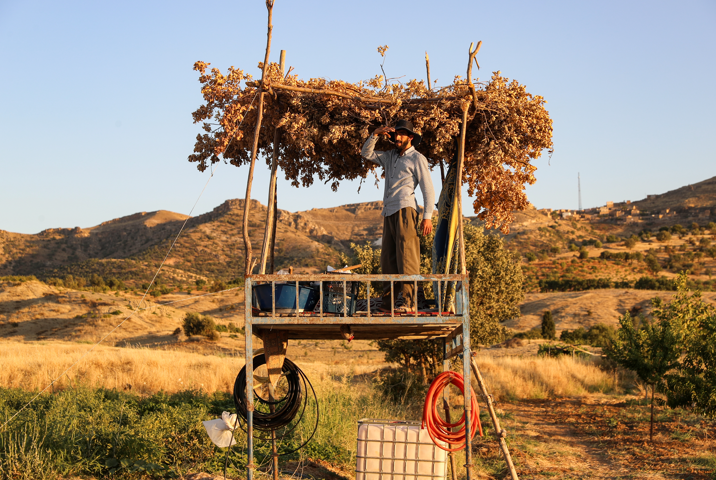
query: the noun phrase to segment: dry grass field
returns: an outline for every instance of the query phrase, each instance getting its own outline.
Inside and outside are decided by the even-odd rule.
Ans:
[[[73,369],[55,383],[54,389],[58,390],[80,385],[88,387],[127,390],[146,395],[161,391],[172,393],[187,390],[201,390],[207,393],[231,390],[236,376],[245,363],[239,355],[212,355],[172,350],[161,350],[145,348],[127,348],[100,346],[91,351],[94,345],[57,342],[23,342],[1,341],[0,346],[0,387],[30,390],[41,390],[73,364]],[[529,399],[534,400],[558,397],[581,397],[595,392],[604,393],[616,391],[613,376],[599,369],[595,364],[570,357],[556,358],[524,357],[499,357],[483,354],[477,357],[479,366],[495,397],[501,400]],[[389,365],[383,363],[342,362],[338,364],[319,362],[310,357],[295,357],[290,355],[293,347],[289,346],[289,356],[311,377],[320,382],[348,376],[352,377],[373,373]]]
[[[648,409],[630,377],[603,370],[595,360],[566,357],[548,358],[533,356],[495,356],[486,350],[477,355],[478,364],[497,403],[498,414],[508,434],[508,441],[522,479],[562,478],[571,479],[606,478],[678,478],[709,479],[716,468],[716,424],[685,411],[657,407],[657,432],[654,444],[648,444]],[[41,389],[74,362],[79,363],[47,393],[56,396],[72,390],[100,387],[148,397],[161,391],[171,395],[189,391],[210,393],[230,391],[237,373],[243,365],[243,359],[238,356],[143,348],[98,347],[88,354],[93,345],[62,342],[27,342],[1,341],[0,346],[0,388]],[[323,412],[319,434],[314,441],[317,447],[285,465],[283,478],[297,478],[301,472],[314,478],[352,478],[356,421],[361,417],[420,420],[423,397],[420,388],[397,403],[386,401],[380,392],[379,384],[387,366],[383,363],[363,364],[346,360],[337,365],[312,361],[311,356],[292,356],[288,354],[306,373],[316,389]],[[488,417],[483,409],[481,416],[486,436],[475,440],[475,465],[482,478],[504,478],[505,470]],[[326,445],[334,445],[341,454],[333,460],[321,460]],[[459,468],[459,478],[464,478],[464,470]],[[210,475],[185,478],[215,478]],[[465,462],[458,454],[458,466]]]

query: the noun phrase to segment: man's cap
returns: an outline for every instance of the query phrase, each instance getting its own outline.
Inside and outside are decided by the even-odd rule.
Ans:
[[[408,120],[398,120],[394,128],[396,132],[399,130],[405,130],[409,132],[409,133],[413,135],[412,146],[417,148],[421,142],[422,136],[414,131],[414,127],[412,122]]]

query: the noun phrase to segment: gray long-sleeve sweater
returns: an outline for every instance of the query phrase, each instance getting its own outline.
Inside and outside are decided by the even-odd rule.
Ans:
[[[362,157],[385,168],[385,185],[382,215],[387,217],[397,212],[402,208],[411,207],[418,211],[418,205],[415,195],[415,189],[418,184],[422,193],[424,206],[423,219],[431,219],[434,208],[435,194],[428,166],[427,159],[412,146],[401,156],[396,149],[384,152],[373,150],[379,137],[371,135],[363,145],[361,153]]]

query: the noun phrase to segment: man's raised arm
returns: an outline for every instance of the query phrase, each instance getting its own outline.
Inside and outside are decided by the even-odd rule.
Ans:
[[[384,158],[386,152],[376,151],[374,149],[380,135],[388,135],[395,130],[393,127],[380,127],[374,131],[372,135],[368,137],[362,148],[361,155],[363,158],[379,165],[385,167]]]

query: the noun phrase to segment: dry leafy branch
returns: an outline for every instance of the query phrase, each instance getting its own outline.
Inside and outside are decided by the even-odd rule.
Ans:
[[[494,73],[490,81],[478,87],[474,95],[467,81],[457,76],[452,84],[431,93],[423,81],[411,80],[405,83],[384,85],[384,77],[379,75],[367,81],[353,84],[338,80],[313,79],[301,80],[295,75],[282,76],[277,64],[271,63],[266,69],[263,79],[265,92],[263,120],[259,138],[259,152],[267,159],[272,159],[274,128],[281,128],[279,151],[279,166],[294,186],[309,187],[316,179],[331,184],[335,191],[342,180],[363,179],[376,167],[360,158],[361,146],[372,130],[401,118],[411,120],[424,138],[418,150],[427,157],[431,168],[453,159],[459,134],[463,103],[469,103],[464,180],[468,185],[475,211],[488,227],[508,231],[513,211],[523,209],[528,205],[524,187],[535,182],[533,161],[546,149],[552,149],[552,123],[542,97],[529,94],[523,85]],[[219,154],[238,167],[249,162],[257,114],[255,98],[260,84],[249,75],[231,66],[225,75],[205,62],[197,62],[194,67],[199,73],[205,103],[193,113],[194,122],[203,124],[206,133],[197,136],[194,152],[189,158],[202,171],[219,160]],[[211,125],[218,123],[224,128],[212,132]],[[393,148],[386,142],[381,149]]]

